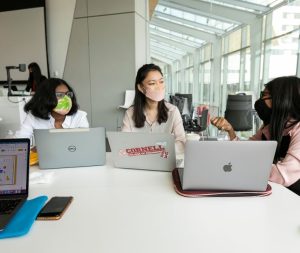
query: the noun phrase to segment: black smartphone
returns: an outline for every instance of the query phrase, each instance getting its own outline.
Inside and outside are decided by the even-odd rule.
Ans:
[[[50,199],[42,209],[38,215],[37,218],[39,220],[57,220],[61,218],[66,210],[70,204],[72,202],[73,198],[72,196],[65,197],[61,197],[55,196]]]

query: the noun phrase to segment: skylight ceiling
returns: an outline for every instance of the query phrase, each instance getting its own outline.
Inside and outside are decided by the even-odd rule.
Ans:
[[[159,4],[155,10],[154,16],[160,18],[165,19],[172,22],[184,24],[193,28],[203,30],[207,30],[208,32],[220,34],[229,29],[234,27],[234,24],[225,22],[219,21],[215,19],[202,16],[192,13],[178,9],[170,8],[163,5]]]
[[[219,37],[241,25],[250,23],[258,16],[262,15],[270,10],[274,6],[279,4],[285,0],[159,0],[150,23],[150,42],[151,54],[154,49],[162,53],[164,49],[160,47],[159,42],[163,43],[168,48],[178,49],[178,51],[182,51],[186,54],[207,43],[212,43]],[[169,56],[168,61],[173,54],[168,52]],[[178,59],[178,53],[174,58]]]
[[[240,2],[250,3],[254,3],[255,4],[269,7],[273,7],[285,1],[283,0],[241,0]]]

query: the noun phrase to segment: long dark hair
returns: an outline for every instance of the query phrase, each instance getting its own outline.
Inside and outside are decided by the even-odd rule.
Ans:
[[[272,99],[272,112],[270,122],[270,135],[272,140],[276,140],[278,144],[277,147],[274,159],[274,164],[280,160],[280,150],[282,142],[283,133],[284,129],[293,125],[300,121],[300,79],[295,76],[285,76],[274,79],[265,85],[266,88],[269,92]]]
[[[162,76],[163,76],[162,72],[159,66],[158,66],[154,64],[145,64],[138,70],[135,82],[135,91],[134,106],[133,119],[135,123],[135,127],[139,128],[144,127],[146,117],[144,114],[144,109],[146,102],[146,98],[144,94],[138,89],[138,84],[142,85],[142,83],[147,76],[150,71],[159,71]],[[160,124],[167,121],[168,119],[168,110],[165,104],[165,100],[161,100],[163,101],[158,102],[158,123]]]
[[[41,70],[39,66],[36,62],[33,62],[28,65],[28,69],[31,69],[31,71],[29,75],[29,80],[32,84],[33,81],[35,81],[37,85],[38,86],[42,78],[42,75]]]
[[[58,86],[62,84],[66,85],[69,90],[73,92],[72,103],[72,107],[70,111],[67,115],[71,115],[77,112],[78,108],[79,108],[74,91],[67,82],[61,79],[55,78],[50,78],[43,81],[30,101],[24,106],[24,110],[26,113],[30,112],[36,117],[43,119],[50,119],[49,114],[56,106],[58,101],[56,95],[55,90]]]

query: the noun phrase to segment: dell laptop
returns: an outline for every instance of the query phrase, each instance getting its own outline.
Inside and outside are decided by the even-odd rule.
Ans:
[[[179,171],[183,191],[184,190],[212,190],[247,191],[265,191],[267,186],[268,181],[277,144],[277,141],[187,141],[186,143],[184,161],[184,169]]]
[[[168,171],[172,171],[175,167],[176,163],[175,152],[175,143],[173,135],[165,133],[153,133],[131,132],[107,132],[107,135],[111,149],[112,150],[114,166],[119,168],[140,169],[145,170]]]
[[[63,129],[35,129],[34,134],[39,160],[39,169],[48,169],[73,167],[105,165],[106,161],[105,129],[106,128],[100,127],[96,128],[85,128]]]
[[[30,139],[0,139],[0,231],[4,230],[6,226],[20,208],[25,202],[28,196],[29,167],[29,163]]]

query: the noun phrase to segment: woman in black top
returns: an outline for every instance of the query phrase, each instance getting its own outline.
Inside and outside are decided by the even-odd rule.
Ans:
[[[37,88],[43,80],[47,79],[47,78],[41,74],[41,72],[40,68],[38,64],[34,62],[33,62],[28,65],[29,75],[29,77],[26,88],[26,91],[36,92]]]

